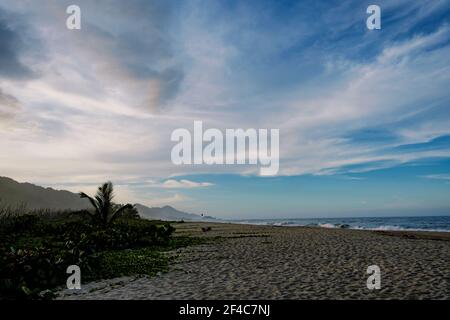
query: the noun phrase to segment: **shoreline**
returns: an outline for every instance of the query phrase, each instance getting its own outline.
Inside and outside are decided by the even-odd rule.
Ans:
[[[185,221],[181,223],[179,221],[172,224],[177,225],[184,223],[201,224],[207,226],[216,224],[221,225],[240,225],[260,227],[289,228],[305,228],[331,230],[343,230],[367,232],[372,232],[387,236],[394,236],[412,239],[434,240],[443,241],[450,241],[450,231],[415,229],[404,229],[394,230],[374,229],[352,228],[329,227],[305,225],[283,225],[269,224],[247,223],[242,223],[231,221],[213,221],[209,222],[205,221]]]
[[[176,258],[167,272],[154,277],[130,277],[108,280],[87,284],[86,289],[76,293],[65,290],[60,292],[59,299],[150,299],[154,300],[181,299],[207,300],[212,299],[402,299],[450,299],[450,234],[394,231],[378,231],[308,227],[291,227],[250,225],[227,223],[185,222],[173,224],[177,229],[176,235],[206,238],[211,240],[204,244],[182,248],[168,253]],[[378,265],[381,270],[381,290],[367,290],[367,268],[371,265]],[[203,232],[201,227],[210,226],[212,231]]]
[[[205,221],[207,223],[224,223],[239,224],[261,226],[293,227],[313,227],[329,229],[338,229],[361,230],[366,231],[409,232],[416,232],[423,233],[421,232],[442,233],[450,233],[450,229],[436,229],[414,228],[410,228],[393,225],[382,225],[378,227],[372,227],[354,226],[344,223],[337,223],[333,224],[330,220],[350,220],[359,219],[361,218],[354,218],[350,217],[348,218],[337,218],[295,219],[276,219],[277,222],[271,219],[239,220]],[[302,224],[290,221],[291,220],[323,220],[323,223],[314,223]],[[380,219],[401,218],[411,218],[409,217],[380,217]],[[430,216],[430,218],[447,218],[447,216]],[[367,218],[374,218],[372,217],[364,217],[361,219]],[[418,217],[410,217],[414,219]],[[198,221],[189,221],[190,222],[197,222]],[[374,219],[378,219],[376,216]]]

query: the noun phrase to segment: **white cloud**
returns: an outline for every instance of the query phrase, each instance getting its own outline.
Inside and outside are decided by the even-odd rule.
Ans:
[[[214,185],[214,184],[207,182],[196,182],[184,179],[180,180],[169,179],[169,180],[164,181],[161,185],[162,188],[167,189],[188,189],[205,187],[209,187]]]
[[[356,144],[344,137],[350,133],[364,128],[390,126],[396,122],[400,123],[435,106],[436,102],[449,101],[447,89],[450,84],[449,68],[450,62],[450,49],[447,45],[436,49],[437,45],[445,44],[450,34],[450,26],[444,26],[435,33],[394,44],[384,50],[379,59],[372,63],[348,67],[345,78],[341,79],[339,84],[332,84],[313,89],[315,94],[307,98],[303,96],[294,96],[286,102],[290,106],[271,118],[271,123],[280,124],[282,137],[280,154],[284,157],[280,166],[282,174],[316,173],[331,167],[382,160],[396,162],[412,161],[430,156],[430,153],[425,151],[407,155],[385,151],[400,145],[428,141],[441,135],[450,134],[447,117],[435,119],[424,116],[413,126],[399,124],[391,129],[399,140],[384,142],[376,146],[369,143]]]
[[[149,183],[149,187],[160,187],[166,190],[211,187],[210,183],[165,178],[178,175],[215,172],[248,174],[258,171],[247,166],[177,167],[170,160],[170,132],[177,127],[191,128],[194,120],[203,120],[206,127],[229,128],[280,128],[280,174],[285,175],[337,173],[342,166],[381,162],[361,170],[370,170],[433,156],[449,156],[447,151],[422,151],[406,154],[385,151],[398,145],[425,141],[450,133],[447,116],[430,119],[425,117],[412,125],[394,125],[393,132],[400,140],[375,145],[355,144],[346,137],[349,132],[372,126],[390,125],[432,108],[436,102],[449,102],[448,89],[450,85],[450,49],[447,43],[450,33],[450,27],[445,25],[433,33],[389,43],[377,57],[361,62],[334,56],[332,52],[312,47],[305,58],[314,59],[315,53],[324,59],[311,62],[325,67],[324,74],[311,75],[313,82],[293,80],[288,89],[277,87],[251,89],[271,76],[273,58],[289,49],[296,43],[301,45],[317,32],[315,28],[327,21],[316,21],[311,29],[298,28],[297,20],[284,21],[268,34],[247,24],[251,16],[238,16],[234,19],[222,19],[210,25],[206,3],[186,5],[190,12],[179,19],[180,32],[169,34],[162,32],[152,21],[168,20],[166,15],[154,15],[157,20],[144,18],[131,21],[126,12],[117,12],[112,1],[107,11],[97,10],[87,2],[82,5],[93,18],[80,33],[70,33],[56,25],[61,21],[53,17],[60,12],[62,5],[56,4],[40,8],[30,4],[19,6],[18,11],[29,16],[45,46],[45,59],[32,66],[40,76],[24,83],[0,78],[0,87],[20,102],[20,111],[14,111],[15,128],[0,126],[0,150],[8,150],[0,156],[0,168],[3,174],[24,181],[47,183],[75,183],[86,184],[110,180],[121,182],[127,180],[142,181],[151,177],[163,183]],[[177,68],[180,59],[185,76],[178,93],[163,112],[158,112],[166,89],[172,82],[163,71]],[[136,39],[139,49],[120,51],[125,46],[119,41],[137,30],[150,30],[150,34]],[[136,59],[155,71],[155,78],[136,75],[128,67]],[[140,202],[153,195],[137,195],[131,190],[127,196]],[[339,24],[339,30],[345,32],[355,21],[346,20]],[[183,196],[170,194],[167,201],[179,201]],[[257,47],[242,48],[246,39]],[[100,29],[102,25],[112,27],[112,34]],[[233,40],[242,29],[242,42]],[[12,111],[3,104],[0,114]],[[14,10],[16,1],[10,1],[7,6]],[[342,16],[330,11],[335,21]],[[346,13],[349,5],[342,5],[341,12]],[[40,12],[26,12],[36,7]],[[293,62],[289,67],[298,70]],[[426,10],[417,10],[423,16]],[[154,44],[148,39],[158,39]],[[96,30],[89,36],[88,30]],[[258,62],[264,65],[258,70]],[[437,7],[427,4],[425,8]]]
[[[450,181],[450,174],[432,174],[434,175],[429,175],[421,176],[424,178],[438,180]]]

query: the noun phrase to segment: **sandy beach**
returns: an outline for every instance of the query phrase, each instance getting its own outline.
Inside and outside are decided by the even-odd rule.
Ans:
[[[388,232],[296,227],[254,226],[250,225],[194,223],[175,224],[177,236],[186,235],[212,238],[206,244],[179,249],[167,253],[176,257],[167,272],[151,278],[143,277],[125,277],[81,285],[83,290],[75,291],[64,290],[59,293],[59,299],[450,299],[450,233]],[[381,270],[381,290],[369,290],[366,285],[367,277],[366,270],[369,265],[378,265]],[[201,227],[211,226],[212,231],[202,232]]]

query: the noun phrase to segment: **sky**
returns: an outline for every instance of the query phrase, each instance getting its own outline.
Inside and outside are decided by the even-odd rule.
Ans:
[[[162,1],[1,0],[0,6],[0,175],[58,189],[93,192],[100,183],[110,180],[116,185],[117,201],[157,206],[171,205],[181,210],[232,219],[358,216],[450,215],[450,2],[443,0],[418,1],[402,0],[380,1],[266,1],[262,0]],[[256,165],[173,165],[170,156],[174,143],[170,139],[172,131],[182,127],[192,131],[195,120],[201,120],[205,128],[280,129],[280,168],[277,176],[261,177]],[[81,30],[66,29],[66,8],[74,3],[81,8]],[[366,9],[372,3],[381,7],[381,30],[368,30]]]

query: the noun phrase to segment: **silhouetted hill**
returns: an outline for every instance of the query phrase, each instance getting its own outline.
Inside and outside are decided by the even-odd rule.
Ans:
[[[176,209],[170,206],[158,207],[154,207],[150,208],[146,206],[139,204],[134,204],[139,213],[141,217],[149,219],[174,220],[214,220],[215,218],[207,216],[202,217],[202,216],[195,214],[183,212]]]
[[[0,177],[0,208],[10,206],[15,207],[26,205],[28,209],[33,209],[78,210],[92,207],[87,199],[81,199],[78,194],[67,191],[61,191],[43,187],[28,183],[20,183],[10,178],[4,177]],[[213,220],[216,218],[188,213],[180,211],[170,206],[158,207],[154,207],[150,208],[140,204],[135,204],[136,207],[141,217],[149,219],[174,220]]]
[[[42,187],[28,183],[20,183],[10,178],[4,177],[0,177],[0,207],[10,206],[15,207],[25,204],[30,209],[52,209],[61,210],[70,209],[77,210],[91,207],[86,199],[81,199],[77,194],[67,191],[61,191]]]

